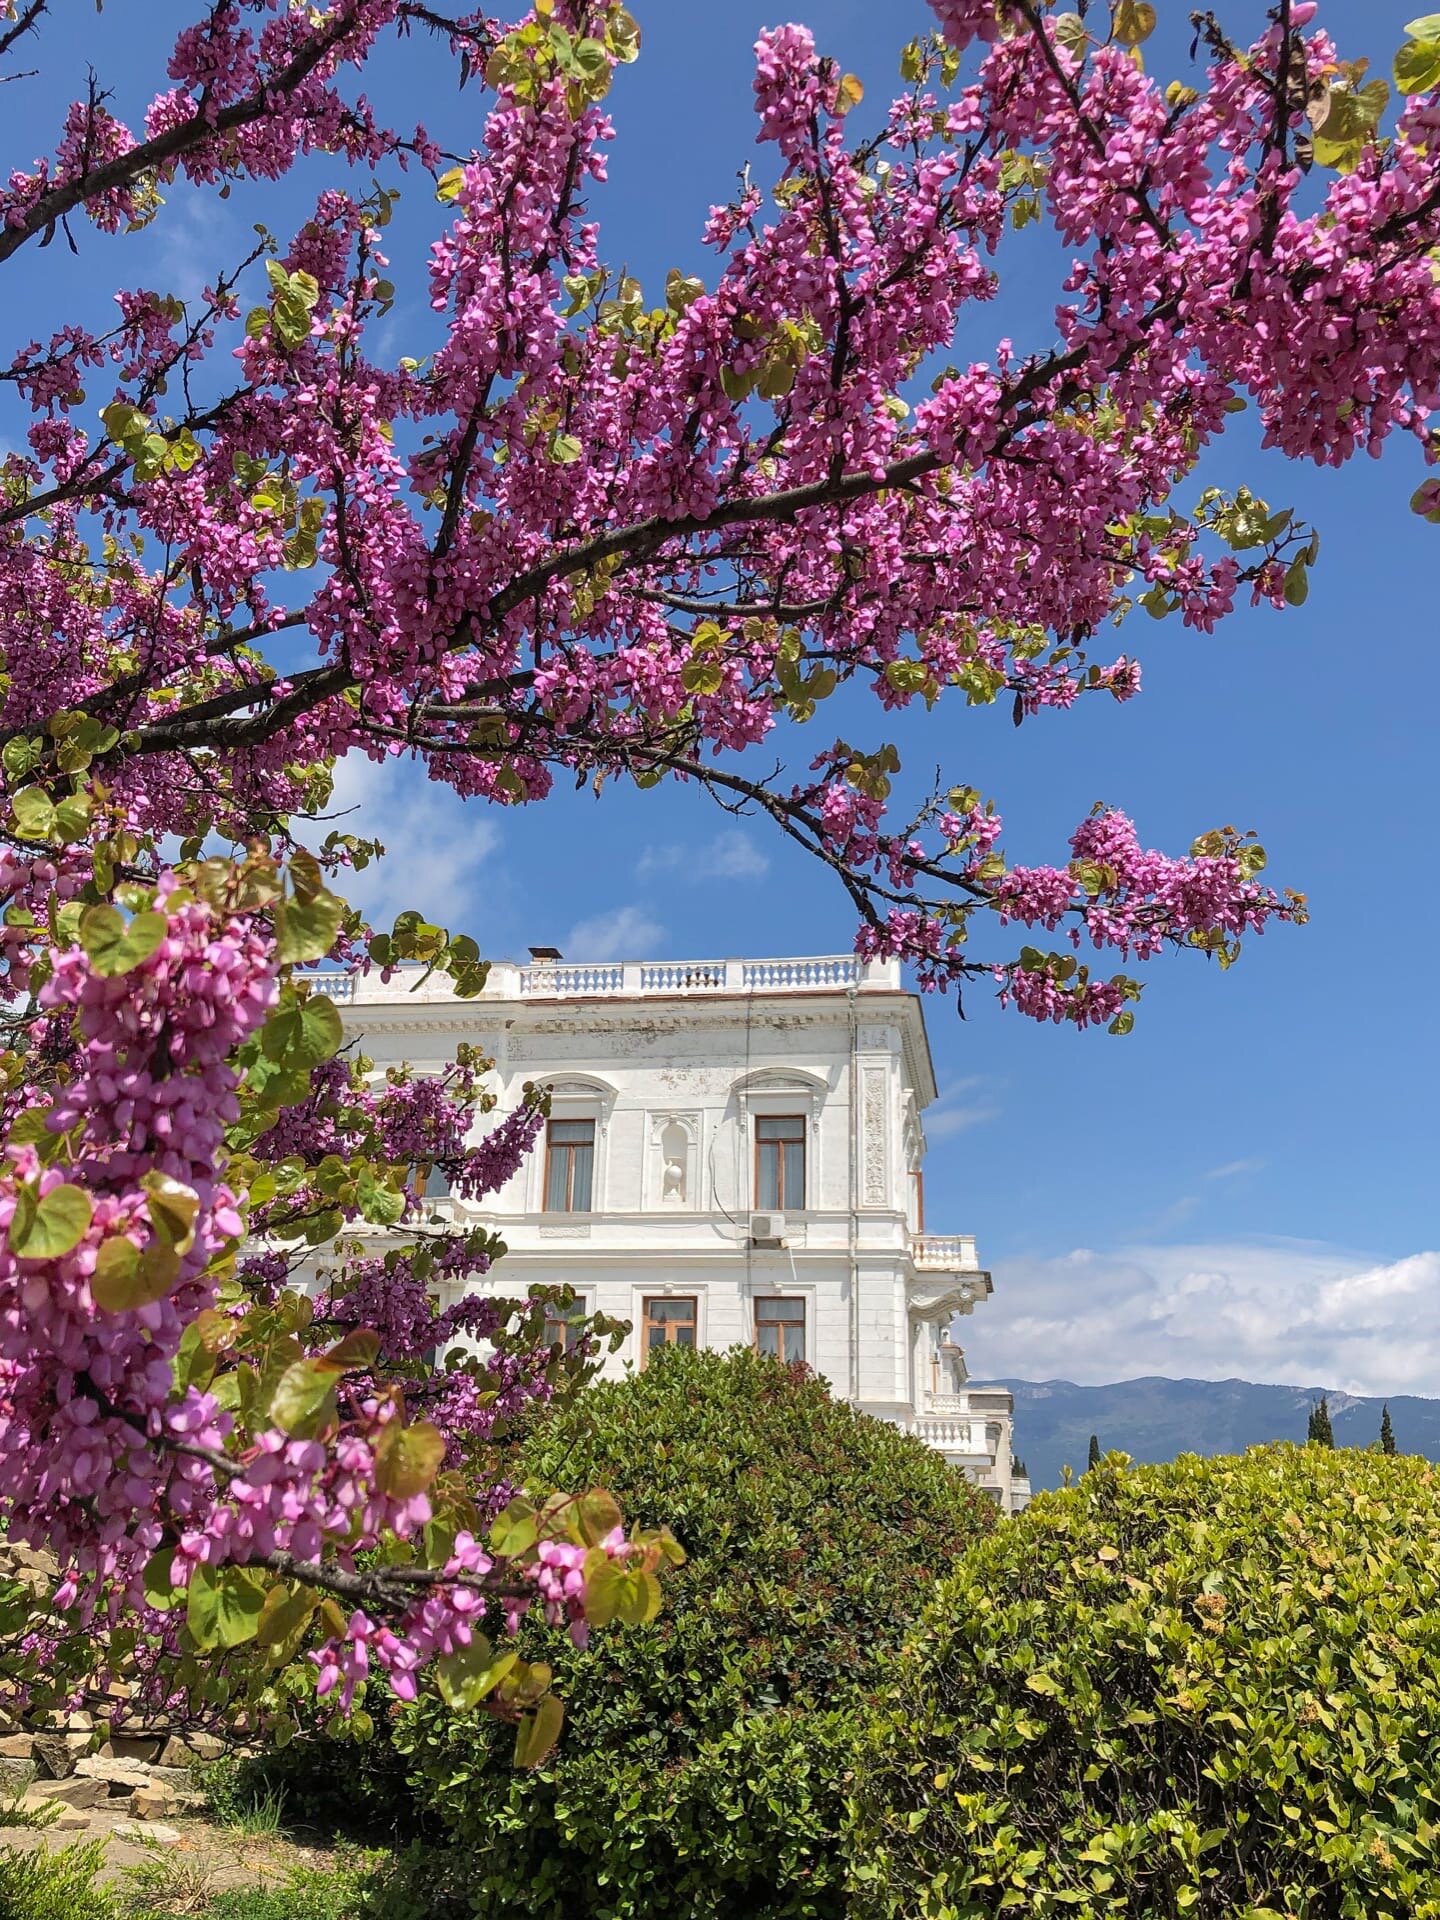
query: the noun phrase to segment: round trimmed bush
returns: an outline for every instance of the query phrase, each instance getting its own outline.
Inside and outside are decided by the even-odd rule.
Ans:
[[[607,1629],[582,1653],[562,1634],[527,1626],[527,1656],[552,1660],[567,1716],[558,1749],[538,1772],[514,1771],[511,1733],[480,1714],[461,1718],[425,1704],[398,1717],[393,1739],[411,1758],[412,1791],[474,1855],[476,1913],[619,1919],[675,1913],[692,1920],[835,1915],[845,1911],[839,1823],[868,1702],[882,1693],[901,1639],[953,1557],[993,1523],[990,1503],[926,1446],[836,1401],[814,1375],[753,1354],[663,1351],[641,1376],[596,1386],[539,1425],[525,1444],[521,1475],[530,1488],[605,1486],[632,1521],[669,1524],[689,1558],[665,1583],[664,1611],[648,1627]]]
[[[1048,1920],[1434,1920],[1440,1913],[1440,1477],[1423,1459],[1278,1445],[1235,1458],[1199,1459],[1131,1470],[1114,1454],[1070,1492],[1046,1496],[966,1557],[939,1589],[903,1658],[888,1712],[877,1724],[858,1788],[849,1840],[856,1914],[974,1920],[1003,1915]]]

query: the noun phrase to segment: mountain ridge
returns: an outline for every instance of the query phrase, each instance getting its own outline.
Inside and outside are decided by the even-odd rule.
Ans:
[[[1327,1398],[1337,1445],[1365,1446],[1378,1440],[1382,1407],[1388,1403],[1399,1449],[1440,1460],[1440,1400],[1414,1395],[1367,1396],[1331,1387],[1249,1382],[1235,1375],[1221,1381],[1147,1375],[1093,1386],[1057,1379],[1040,1381],[1004,1377],[970,1384],[1005,1387],[1015,1398],[1015,1452],[1026,1462],[1035,1491],[1061,1485],[1066,1463],[1077,1477],[1084,1471],[1091,1432],[1097,1435],[1102,1451],[1122,1450],[1138,1462],[1166,1462],[1184,1452],[1229,1453],[1273,1441],[1304,1442],[1310,1408],[1322,1394]]]

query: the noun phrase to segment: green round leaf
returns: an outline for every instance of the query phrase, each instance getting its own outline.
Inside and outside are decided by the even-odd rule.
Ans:
[[[333,1388],[343,1369],[317,1358],[308,1358],[293,1363],[281,1375],[270,1404],[269,1417],[275,1425],[290,1434],[309,1435],[320,1426],[333,1403]]]
[[[22,837],[32,840],[44,840],[50,838],[55,822],[55,808],[46,794],[36,786],[22,789],[12,797],[11,806],[18,832]]]
[[[127,924],[119,910],[109,904],[89,908],[81,918],[78,937],[95,973],[108,978],[123,975],[147,959],[158,949],[168,930],[168,921],[163,913],[152,911],[139,913]]]
[[[1406,96],[1428,92],[1440,83],[1440,35],[1432,39],[1418,39],[1407,42],[1396,55],[1393,70],[1397,90]]]
[[[271,1015],[260,1035],[262,1050],[266,1057],[288,1068],[311,1068],[333,1057],[343,1041],[342,1021],[334,1002],[322,994],[312,993],[305,1000],[289,999]]]
[[[140,1184],[146,1192],[151,1225],[158,1239],[180,1256],[189,1252],[194,1243],[195,1222],[199,1207],[199,1196],[190,1186],[153,1170],[143,1177]]]
[[[468,1646],[436,1661],[436,1680],[442,1697],[450,1707],[460,1712],[469,1712],[510,1673],[519,1661],[518,1649],[509,1648],[496,1655],[487,1636],[475,1634]]]
[[[340,898],[322,889],[310,901],[288,900],[277,905],[275,913],[278,958],[282,964],[306,964],[323,958],[330,950],[338,933],[344,909]]]
[[[1134,47],[1148,39],[1155,29],[1157,19],[1156,8],[1146,0],[1116,0],[1113,13],[1112,35],[1119,44]]]
[[[424,1491],[433,1481],[443,1461],[446,1448],[444,1437],[432,1424],[423,1421],[407,1428],[394,1421],[384,1429],[376,1450],[376,1481],[381,1491],[396,1499],[408,1499]]]
[[[521,1721],[517,1733],[514,1760],[518,1768],[531,1769],[541,1764],[553,1749],[558,1739],[564,1721],[564,1706],[557,1696],[548,1693]]]
[[[233,1648],[255,1638],[268,1590],[265,1577],[255,1570],[229,1565],[216,1570],[201,1564],[192,1571],[187,1591],[186,1625],[200,1650]]]
[[[171,1572],[174,1555],[174,1548],[167,1548],[152,1556],[145,1566],[143,1577],[143,1588],[147,1604],[159,1611],[169,1611],[175,1604],[179,1596],[172,1585]]]
[[[90,1196],[81,1188],[67,1184],[54,1188],[42,1198],[37,1198],[32,1187],[22,1186],[18,1189],[16,1210],[8,1231],[8,1244],[12,1253],[27,1259],[56,1259],[71,1251],[83,1238],[91,1223],[93,1208]]]

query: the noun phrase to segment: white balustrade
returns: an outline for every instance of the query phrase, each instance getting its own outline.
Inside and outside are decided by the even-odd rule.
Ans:
[[[925,1410],[928,1414],[951,1416],[969,1416],[972,1411],[970,1395],[965,1391],[951,1393],[933,1392],[925,1395]]]
[[[597,998],[842,991],[858,987],[895,992],[902,986],[898,961],[862,961],[853,954],[753,960],[727,959],[592,963],[566,962],[494,963],[482,1000]],[[314,990],[340,1002],[402,1002],[413,992],[424,969],[408,963],[392,969],[389,980],[381,980],[378,970],[362,976],[339,972],[305,974]],[[418,996],[428,1001],[451,998],[449,978],[437,971],[431,974]]]
[[[862,963],[855,955],[806,959],[764,960],[742,962],[742,985],[749,990],[809,990],[840,987],[845,988],[859,983],[862,976]]]
[[[843,988],[860,984],[865,977],[864,963],[849,955],[751,961],[691,960],[594,965],[547,962],[518,968],[519,990],[524,998],[540,995],[599,997],[737,992],[783,992]]]
[[[968,1419],[944,1416],[921,1415],[916,1418],[913,1429],[915,1436],[933,1448],[944,1453],[989,1457],[983,1424]]]
[[[975,1237],[966,1235],[933,1235],[919,1234],[911,1236],[911,1254],[914,1266],[919,1270],[958,1272],[978,1271]]]
[[[520,991],[523,996],[553,995],[567,997],[584,996],[591,997],[618,994],[622,988],[623,969],[616,965],[597,965],[547,963],[520,968]]]
[[[314,992],[336,1001],[347,1001],[356,998],[356,975],[343,972],[324,972],[303,975]]]
[[[640,963],[638,986],[641,993],[664,993],[726,990],[729,969],[725,961]]]

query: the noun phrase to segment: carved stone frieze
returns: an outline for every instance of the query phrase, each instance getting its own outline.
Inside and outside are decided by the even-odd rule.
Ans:
[[[889,1200],[887,1176],[888,1164],[886,1074],[882,1068],[866,1068],[863,1077],[863,1134],[862,1157],[864,1203],[868,1206],[884,1206]]]

